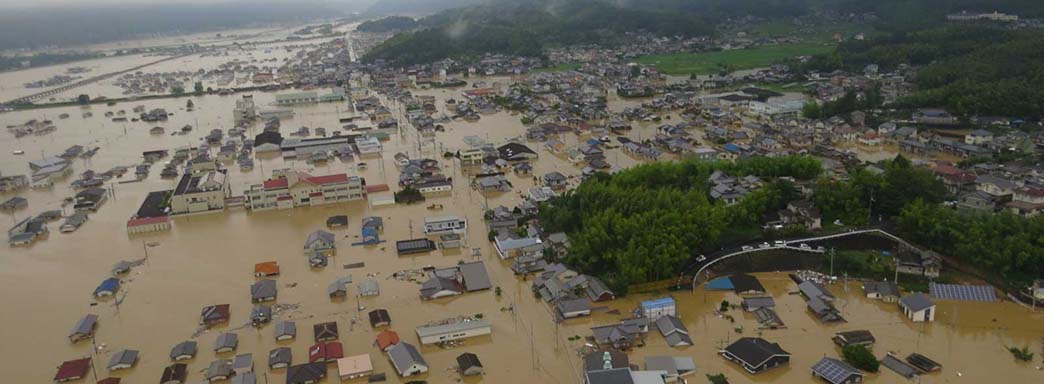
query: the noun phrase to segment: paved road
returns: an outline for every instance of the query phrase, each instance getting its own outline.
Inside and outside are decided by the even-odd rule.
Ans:
[[[703,256],[686,269],[686,273],[693,270],[697,271],[693,274],[693,288],[695,289],[698,277],[702,273],[708,268],[720,261],[741,255],[765,251],[782,250],[788,250],[813,253],[826,253],[826,248],[809,246],[801,247],[802,244],[851,236],[870,234],[882,235],[913,249],[919,249],[910,243],[880,228],[868,228],[866,229],[852,230],[831,234],[805,238],[788,239],[770,243],[752,243],[738,247],[730,248],[708,255]]]

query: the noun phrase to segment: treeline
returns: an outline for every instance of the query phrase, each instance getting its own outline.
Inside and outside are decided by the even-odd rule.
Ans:
[[[953,257],[986,273],[1000,275],[1009,288],[1021,290],[1035,279],[1044,278],[1044,216],[1022,217],[1007,213],[976,213],[960,211],[916,200],[902,211],[898,221],[900,232],[910,240],[918,244],[926,246],[944,255]]]
[[[942,106],[959,115],[997,115],[1039,118],[1044,110],[1044,76],[1038,75],[1044,72],[1044,41],[1038,33],[1029,31],[1013,31],[987,25],[965,25],[961,24],[907,33],[895,33],[889,36],[862,41],[850,41],[843,43],[831,54],[818,56],[806,65],[805,69],[826,71],[841,69],[859,72],[868,64],[877,64],[884,70],[893,70],[903,63],[921,67],[913,80],[917,88],[914,93],[897,101],[895,107],[906,108]]]
[[[880,92],[880,87],[874,87],[864,92],[861,98],[854,92],[848,92],[838,100],[825,102],[821,105],[815,102],[809,102],[804,105],[802,109],[802,114],[804,117],[814,119],[845,115],[855,111],[867,111],[879,107],[883,102],[883,98]]]
[[[760,223],[765,214],[782,209],[789,201],[799,198],[800,194],[791,183],[782,179],[769,179],[761,189],[751,193],[739,203],[730,206],[709,199],[708,177],[715,171],[721,170],[733,176],[751,175],[768,178],[788,176],[798,179],[814,179],[821,170],[818,160],[807,157],[792,156],[779,158],[759,158],[732,163],[691,160],[640,165],[613,175],[599,174],[587,180],[576,189],[544,204],[540,212],[541,223],[548,232],[564,231],[570,235],[571,248],[565,262],[581,271],[601,277],[616,291],[624,293],[629,285],[668,278],[679,273],[694,256],[716,250],[723,244],[760,234]]]
[[[813,199],[822,212],[824,224],[839,219],[846,225],[855,226],[865,225],[880,219],[896,223],[896,234],[914,243],[958,260],[985,273],[999,275],[1010,288],[1020,289],[1034,279],[1044,277],[1044,216],[1026,218],[1007,213],[974,213],[956,210],[940,204],[950,198],[943,184],[928,170],[911,166],[909,161],[901,156],[880,165],[885,171],[877,175],[864,168],[851,170],[847,181],[818,180]]]
[[[369,20],[362,23],[357,27],[357,31],[377,33],[406,30],[417,28],[420,24],[414,19],[410,17],[400,16],[391,16],[375,20]]]
[[[701,36],[713,33],[713,25],[701,16],[693,14],[621,8],[601,1],[585,0],[575,0],[563,2],[530,1],[519,4],[501,4],[452,9],[420,20],[423,30],[398,35],[373,49],[363,57],[369,61],[381,59],[404,65],[424,63],[445,58],[465,58],[488,53],[529,56],[540,56],[546,47],[586,43],[612,43],[621,38],[623,33],[644,30],[663,36]]]
[[[859,226],[882,220],[888,220],[899,215],[906,206],[917,200],[938,205],[947,199],[948,195],[946,188],[929,170],[911,165],[910,161],[900,155],[896,159],[878,164],[884,171],[878,174],[866,168],[851,169],[847,180],[839,181],[825,178],[818,180],[814,190],[814,202],[823,214],[823,222],[828,223],[839,219],[844,225]]]

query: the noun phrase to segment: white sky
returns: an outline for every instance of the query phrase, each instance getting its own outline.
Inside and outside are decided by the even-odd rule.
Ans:
[[[232,2],[237,1],[241,2],[245,0],[0,0],[0,7],[17,7],[21,8],[43,6],[68,5],[78,5],[82,6],[87,5],[142,4],[211,4],[221,2]],[[344,4],[368,4],[379,0],[312,0],[309,2],[320,2],[339,5]],[[300,2],[293,0],[254,0],[257,2]]]

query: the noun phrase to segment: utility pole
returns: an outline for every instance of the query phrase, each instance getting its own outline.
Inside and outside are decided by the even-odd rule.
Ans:
[[[830,253],[830,276],[833,277],[834,275],[834,264],[835,248],[831,248]]]

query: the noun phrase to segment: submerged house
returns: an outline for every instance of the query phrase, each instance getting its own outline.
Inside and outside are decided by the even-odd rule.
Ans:
[[[693,342],[689,335],[688,331],[680,319],[672,315],[665,315],[655,320],[656,326],[665,339],[668,345],[673,347],[686,346],[692,346]]]
[[[388,349],[387,354],[398,374],[403,377],[407,377],[423,373],[428,371],[428,366],[423,357],[414,345],[404,342],[399,342]]]
[[[171,350],[169,356],[171,360],[176,361],[186,360],[194,358],[197,353],[198,346],[196,341],[184,341],[174,346]]]
[[[738,364],[751,374],[757,374],[767,370],[779,367],[790,363],[791,355],[780,347],[777,343],[771,343],[761,338],[743,337],[738,340],[719,352],[724,358]]]
[[[228,322],[230,317],[230,304],[218,304],[220,305],[215,305],[204,307],[201,313],[201,317],[200,324],[208,326],[208,327]]]
[[[484,371],[483,365],[476,354],[467,352],[460,355],[456,358],[459,372],[464,376],[481,375]]]
[[[914,322],[933,322],[935,315],[935,304],[928,295],[921,293],[916,293],[899,299],[898,304],[904,315]]]
[[[274,329],[274,333],[276,341],[280,341],[291,340],[295,338],[297,333],[296,324],[294,321],[285,320],[275,323]]]
[[[94,335],[97,324],[98,315],[89,314],[77,321],[77,322],[71,331],[70,330],[69,338],[71,342],[75,343],[82,340],[90,339]]]
[[[843,361],[834,358],[824,357],[811,367],[812,375],[826,382],[833,384],[850,384],[862,382],[863,374],[858,370]]]
[[[275,301],[277,294],[277,285],[275,280],[263,279],[251,285],[250,289],[252,302],[257,303],[271,301]]]
[[[292,350],[288,347],[279,347],[270,351],[268,357],[268,366],[272,369],[279,369],[289,367],[292,362]]]
[[[318,383],[326,377],[327,373],[327,364],[324,362],[313,362],[315,363],[310,363],[291,366],[287,369],[286,380],[286,384],[311,384]]]
[[[306,255],[317,252],[320,252],[324,254],[332,254],[335,250],[336,246],[335,242],[336,238],[334,234],[332,233],[320,230],[316,230],[309,235],[304,244],[304,251]]]

